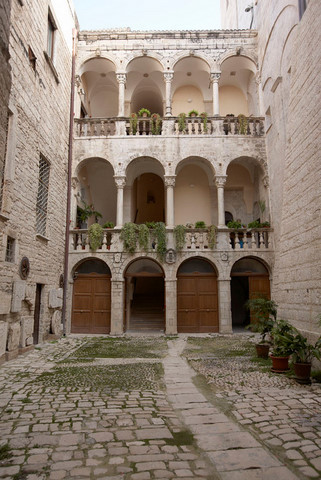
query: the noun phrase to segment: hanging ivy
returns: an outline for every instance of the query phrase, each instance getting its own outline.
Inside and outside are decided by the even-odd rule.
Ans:
[[[162,260],[163,260],[167,249],[166,240],[166,227],[164,223],[162,222],[156,222],[155,226],[153,230],[154,237],[156,241],[157,245],[156,250],[158,257]]]
[[[136,113],[131,113],[130,118],[130,132],[132,135],[136,135],[137,131],[138,118]]]
[[[146,252],[148,252],[149,248],[149,243],[150,238],[149,233],[149,229],[146,224],[139,224],[141,225],[137,225],[138,239],[139,247],[145,251]]]
[[[200,115],[201,119],[202,117],[203,125],[203,131],[204,133],[208,133],[208,126],[207,124],[208,120],[208,116],[206,112],[202,112]]]
[[[237,116],[238,122],[238,133],[242,135],[246,135],[247,133],[248,121],[245,115],[241,114]]]
[[[183,225],[178,225],[176,226],[175,226],[173,231],[175,243],[175,247],[177,251],[181,251],[183,248],[186,242],[185,234],[186,232],[186,227]]]
[[[162,124],[160,115],[157,113],[153,113],[151,116],[151,129],[152,135],[159,135],[161,131],[161,124]]]
[[[180,113],[178,116],[178,128],[179,132],[184,132],[185,134],[186,128],[186,114],[184,113]]]
[[[88,231],[89,235],[89,240],[90,248],[95,251],[96,250],[101,247],[103,239],[103,227],[97,223],[95,223],[90,226]]]
[[[214,225],[212,225],[208,227],[208,239],[209,247],[210,249],[214,249],[216,245],[217,237],[217,227]]]
[[[131,222],[129,222],[124,224],[123,228],[121,229],[120,238],[123,242],[124,250],[130,253],[134,253],[136,249],[137,235],[137,225]]]

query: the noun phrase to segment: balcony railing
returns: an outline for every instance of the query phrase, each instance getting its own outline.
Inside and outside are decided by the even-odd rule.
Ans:
[[[256,137],[264,135],[264,117],[247,117],[245,121],[241,124],[237,117],[215,117],[208,117],[205,125],[204,119],[200,117],[187,117],[184,125],[180,122],[178,117],[164,117],[160,128],[159,135],[196,136],[213,136],[222,135],[233,136],[238,135]],[[138,120],[136,129],[134,131],[128,118],[115,117],[111,118],[87,118],[75,119],[75,137],[98,137],[103,138],[115,136],[154,136],[151,122],[151,118],[142,118]]]
[[[211,249],[209,245],[209,235],[207,230],[195,229],[187,229],[185,236],[186,241],[183,250],[184,252],[217,250],[222,251],[235,251],[239,250],[248,251],[271,251],[272,247],[272,230],[269,228],[264,229],[240,230],[225,229],[217,229],[215,246]],[[101,246],[96,251],[96,253],[119,253],[124,251],[119,229],[104,229]],[[70,231],[70,253],[80,253],[91,252],[88,229],[75,229]],[[172,229],[167,229],[167,248],[175,248],[174,238]],[[149,252],[154,254],[157,250],[157,242],[151,237],[149,247]],[[137,252],[141,251],[137,245]]]

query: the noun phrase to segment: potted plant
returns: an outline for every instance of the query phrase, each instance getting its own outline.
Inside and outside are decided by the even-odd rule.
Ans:
[[[273,351],[270,357],[272,361],[272,366],[271,370],[276,373],[281,373],[290,369],[288,364],[290,355],[293,353],[293,343],[295,331],[293,326],[291,325],[285,320],[280,319],[276,321],[271,333],[273,340]]]
[[[198,116],[198,111],[194,109],[192,109],[188,114],[189,117],[194,117]]]
[[[206,225],[204,221],[199,221],[195,222],[195,228],[198,229],[205,229],[206,227]]]
[[[186,131],[186,114],[184,113],[180,113],[178,116],[178,128],[179,132],[185,133]]]
[[[231,229],[241,229],[242,227],[242,223],[240,221],[236,220],[237,221],[232,220],[227,223],[227,227]]]
[[[270,222],[266,221],[262,223],[260,223],[260,228],[269,228],[270,226]]]
[[[260,228],[260,224],[261,225],[259,221],[257,220],[254,221],[249,223],[248,226],[249,229],[255,229]]]
[[[320,361],[321,357],[321,337],[316,341],[314,345],[309,343],[308,342],[307,338],[302,335],[296,328],[295,330],[296,334],[293,339],[292,344],[292,361],[295,375],[295,379],[300,383],[306,384],[310,383],[310,379],[312,362],[313,357]]]
[[[83,201],[84,207],[84,208],[77,206],[77,218],[81,228],[87,228],[87,221],[91,216],[95,216],[95,220],[96,224],[98,222],[98,218],[102,218],[102,214],[100,212],[96,211],[95,210],[93,204],[89,205],[88,205],[84,202]]]
[[[258,297],[249,300],[245,303],[245,307],[249,309],[254,318],[254,322],[253,322],[245,328],[251,328],[252,331],[258,332],[261,336],[259,343],[256,346],[257,356],[261,358],[268,358],[268,355],[271,344],[271,332],[275,324],[277,315],[277,305],[275,302],[264,297]]]
[[[145,108],[141,108],[138,113],[138,117],[149,117],[151,116],[151,112],[147,109]]]
[[[114,223],[112,222],[106,222],[103,224],[103,228],[107,229],[111,229],[114,228]]]

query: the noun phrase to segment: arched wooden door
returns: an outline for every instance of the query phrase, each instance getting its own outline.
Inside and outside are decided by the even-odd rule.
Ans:
[[[178,270],[177,279],[177,329],[179,333],[200,333],[219,332],[218,307],[217,276],[212,265],[205,260],[197,258],[184,262]]]
[[[81,333],[106,334],[110,333],[111,301],[111,276],[110,271],[106,264],[98,260],[89,260],[80,265],[74,275],[73,304],[72,312],[71,329],[71,333]]]

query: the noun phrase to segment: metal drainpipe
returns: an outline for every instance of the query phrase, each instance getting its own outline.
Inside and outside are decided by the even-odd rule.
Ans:
[[[65,246],[64,269],[63,298],[62,313],[63,335],[64,337],[66,334],[66,310],[67,296],[68,274],[69,245],[70,218],[71,204],[71,185],[72,163],[73,139],[74,108],[75,77],[75,68],[76,48],[77,30],[73,29],[72,63],[71,84],[70,107],[69,141],[68,160],[68,170],[67,193],[66,219],[65,236]]]

